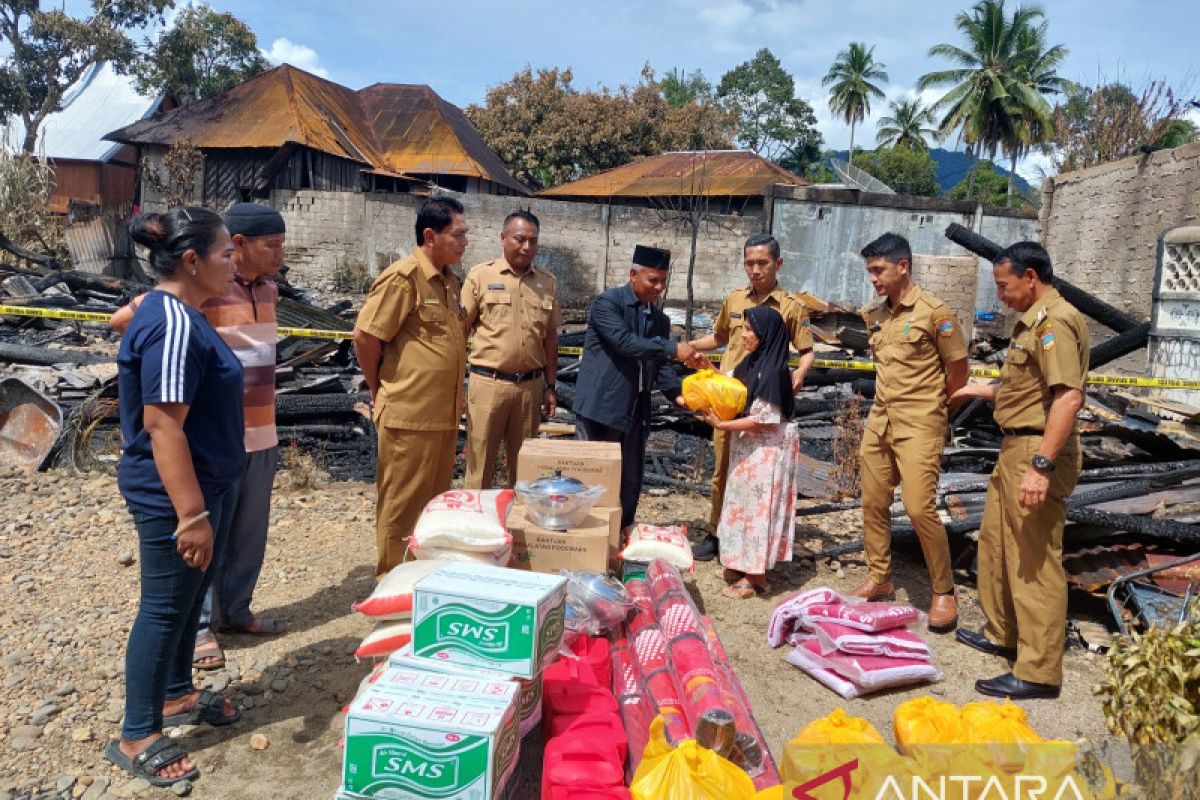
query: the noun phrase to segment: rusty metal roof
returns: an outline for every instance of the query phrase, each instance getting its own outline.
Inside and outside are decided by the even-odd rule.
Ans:
[[[503,163],[487,147],[461,110],[441,99],[430,87],[380,83],[358,92],[285,64],[251,79],[218,96],[161,114],[109,133],[105,139],[130,144],[166,146],[185,138],[201,149],[277,148],[287,144],[297,144],[364,164],[383,173],[460,175],[490,180],[523,194],[529,191],[509,174]]]
[[[750,151],[741,150],[711,151],[672,152],[646,158],[591,176],[538,192],[541,197],[629,197],[712,196],[751,196],[763,194],[767,187],[774,184],[808,185],[807,181]]]
[[[505,165],[488,147],[462,110],[441,98],[429,86],[377,83],[358,92],[364,112],[391,169],[407,175],[425,175],[448,174],[472,176],[492,181],[522,194],[528,194],[528,189],[510,175]]]

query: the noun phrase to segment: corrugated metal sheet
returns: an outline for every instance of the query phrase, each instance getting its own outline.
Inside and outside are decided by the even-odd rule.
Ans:
[[[375,84],[358,92],[369,122],[392,170],[408,175],[428,175],[447,174],[469,176],[490,180],[526,195],[529,191],[511,176],[503,162],[486,145],[477,131],[459,108],[441,98],[427,85]]]
[[[74,269],[95,274],[104,274],[111,262],[114,254],[114,244],[111,231],[111,221],[102,216],[97,216],[90,219],[65,226],[64,234]]]
[[[773,184],[808,185],[807,181],[750,151],[682,151],[653,156],[585,178],[538,192],[541,197],[647,197],[708,196],[758,196]]]
[[[215,98],[189,105],[108,133],[106,139],[133,144],[166,146],[185,138],[203,150],[269,148],[273,150],[290,143],[390,173],[458,175],[467,178],[483,178],[525,195],[529,191],[511,176],[499,158],[489,150],[461,110],[443,100],[427,86],[377,84],[357,92],[285,64],[256,77]],[[346,184],[345,175],[327,180],[331,184]]]
[[[121,145],[104,140],[107,132],[145,118],[156,111],[161,102],[161,95],[145,95],[137,92],[132,77],[118,74],[108,63],[91,66],[79,81],[67,90],[63,98],[63,109],[47,117],[39,133],[38,147],[50,159],[70,159],[92,161],[107,161],[121,149]],[[25,136],[24,123],[14,116],[10,122],[12,129],[10,147],[19,148]]]

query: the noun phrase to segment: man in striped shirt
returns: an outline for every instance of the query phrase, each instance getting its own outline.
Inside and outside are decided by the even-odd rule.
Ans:
[[[205,317],[243,365],[246,466],[243,476],[233,490],[237,499],[230,505],[233,521],[222,553],[214,553],[212,567],[216,572],[201,615],[193,664],[202,670],[223,667],[225,657],[213,633],[218,629],[261,635],[276,635],[286,630],[282,621],[252,614],[250,605],[265,553],[272,485],[279,458],[275,419],[275,380],[278,286],[269,278],[282,267],[285,225],[281,214],[268,206],[244,202],[231,207],[223,216],[234,243],[235,276],[226,295],[207,301],[202,308]],[[119,331],[125,331],[141,297],[113,315],[109,325]]]

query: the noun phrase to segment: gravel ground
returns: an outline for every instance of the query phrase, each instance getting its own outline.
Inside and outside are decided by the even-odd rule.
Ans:
[[[138,581],[135,534],[111,476],[0,472],[0,798],[82,798],[172,797],[170,790],[153,790],[108,765],[101,754],[105,743],[117,733],[122,712],[124,646],[136,608]],[[203,684],[220,690],[246,708],[243,721],[229,728],[173,729],[199,764],[203,775],[190,791],[197,798],[330,798],[339,782],[341,709],[369,668],[350,655],[370,625],[349,609],[372,589],[374,487],[348,481],[306,490],[277,489],[267,557],[255,609],[289,621],[291,632],[279,638],[224,637],[228,661],[225,670],[203,673]],[[799,560],[780,569],[767,596],[738,602],[722,597],[719,566],[700,564],[692,579],[694,596],[715,622],[774,753],[808,721],[839,706],[870,720],[888,737],[892,709],[903,700],[925,692],[960,703],[975,699],[972,682],[1005,671],[1005,663],[954,644],[952,637],[928,636],[945,679],[937,686],[846,702],[806,677],[763,644],[765,624],[773,606],[795,589],[824,585],[846,590],[866,575],[860,557],[836,562]],[[1024,703],[1036,731],[1052,738],[1085,737],[1109,747],[1099,704],[1089,689],[1100,677],[1099,659],[1074,648],[1066,656],[1066,684],[1062,700]],[[797,546],[812,553],[855,538],[859,523],[856,511],[801,519]],[[706,498],[653,492],[643,503],[645,521],[686,522],[698,533],[708,512]],[[924,607],[929,599],[919,554],[898,554],[897,579],[911,601]],[[524,743],[521,798],[536,798],[541,747],[536,735]],[[962,622],[975,627],[982,622],[973,590],[962,589]]]

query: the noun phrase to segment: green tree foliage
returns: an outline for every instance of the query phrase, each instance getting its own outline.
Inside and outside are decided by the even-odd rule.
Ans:
[[[668,105],[672,108],[678,108],[711,99],[713,95],[713,86],[698,69],[685,74],[683,70],[676,68],[664,76],[660,83],[661,92]]]
[[[728,149],[735,130],[733,116],[720,107],[711,96],[698,98],[679,106],[670,106],[653,70],[647,65],[637,86],[581,91],[572,86],[572,70],[556,68],[533,70],[528,65],[508,81],[488,89],[484,104],[467,106],[466,113],[489,147],[507,163],[515,175],[533,188],[540,189],[625,164],[637,158],[674,150]]]
[[[812,108],[804,101],[796,97],[794,80],[770,51],[764,47],[750,60],[725,73],[718,85],[717,98],[724,107],[734,114],[737,122],[737,139],[745,147],[766,158],[777,161],[793,172],[802,171],[819,153],[822,138],[816,128],[816,119]]]
[[[919,98],[896,101],[889,103],[890,116],[881,117],[877,124],[877,146],[892,148],[898,147],[914,150],[928,150],[928,143],[926,137],[937,139],[937,131],[932,126],[934,122],[933,111],[922,104]]]
[[[211,7],[202,4],[183,9],[170,29],[163,32],[156,41],[146,40],[146,57],[135,65],[134,70],[140,91],[166,91],[183,104],[215,96],[268,69],[270,65],[259,51],[256,36],[249,26],[232,14],[214,11]]]
[[[937,179],[937,165],[928,151],[904,147],[888,147],[869,152],[861,152],[856,155],[854,165],[862,169],[883,182],[900,194],[937,197],[940,189]]]
[[[889,80],[884,65],[875,61],[873,55],[874,48],[858,42],[852,42],[847,49],[839,52],[832,66],[822,81],[823,85],[830,87],[829,106],[831,111],[851,126],[849,153],[853,159],[855,128],[870,112],[871,99],[884,99],[883,89],[871,81],[885,83]]]
[[[964,41],[964,46],[942,43],[930,48],[929,55],[954,61],[956,68],[928,73],[919,79],[917,88],[948,87],[948,91],[933,107],[943,113],[938,130],[944,138],[959,132],[972,152],[993,159],[1002,149],[1014,163],[1029,148],[1040,145],[1052,135],[1053,119],[1044,94],[1060,91],[1067,85],[1054,71],[1068,53],[1062,46],[1046,47],[1044,13],[1037,5],[1019,6],[1009,17],[1003,0],[979,0],[969,12],[959,12],[954,22]]]
[[[1136,92],[1128,84],[1118,81],[1074,89],[1053,111],[1054,134],[1042,148],[1060,171],[1077,170],[1129,157],[1143,150],[1177,146],[1186,143],[1189,123],[1181,118],[1189,101],[1163,80],[1151,80]]]
[[[23,153],[34,153],[39,128],[46,117],[60,109],[64,92],[82,77],[89,67],[107,61],[119,69],[127,69],[136,56],[135,46],[128,33],[162,17],[163,10],[173,5],[173,0],[92,0],[87,15],[73,16],[60,7],[44,10],[36,0],[0,0],[0,32],[6,53],[0,60],[0,115],[14,115],[25,124],[25,139],[20,143]]]

